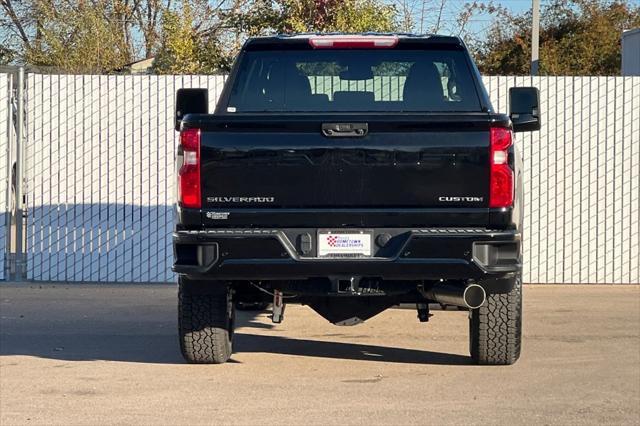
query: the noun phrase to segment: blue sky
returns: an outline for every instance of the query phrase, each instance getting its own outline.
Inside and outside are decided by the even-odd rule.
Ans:
[[[416,32],[421,32],[421,17],[424,17],[422,28],[422,32],[430,32],[430,29],[434,26],[440,11],[441,0],[410,0],[396,1],[390,0],[389,3],[393,3],[400,11],[402,8],[402,4],[406,4],[411,9]],[[472,2],[472,0],[444,0],[444,6],[439,33],[457,35],[459,28],[457,20],[461,12],[464,8],[465,4]],[[475,34],[480,35],[485,32],[492,22],[492,17],[488,15],[477,15],[472,18],[467,29]],[[494,0],[493,3],[507,8],[515,13],[519,13],[531,8],[531,0]]]
[[[470,3],[474,0],[445,0],[445,7],[443,11],[444,24],[439,32],[444,34],[457,32],[458,26],[456,21],[461,11],[466,3]],[[494,0],[492,4],[502,6],[510,10],[515,13],[521,13],[528,10],[532,7],[532,0]],[[491,16],[475,16],[469,24],[468,30],[480,37],[484,34],[492,22]],[[427,32],[432,19],[439,14],[438,8],[441,0],[424,0],[424,2],[427,6],[427,10],[425,14],[425,25],[423,26],[424,32]],[[419,23],[421,12],[421,7],[423,0],[405,0],[405,2],[413,5],[414,12],[413,15],[417,25],[416,31],[419,31]],[[627,0],[631,4],[640,6],[640,0]],[[400,5],[403,1],[392,1],[389,2]],[[550,0],[540,0],[542,6]]]

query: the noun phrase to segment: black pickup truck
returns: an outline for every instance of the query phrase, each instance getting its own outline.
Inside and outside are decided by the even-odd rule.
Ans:
[[[184,358],[191,363],[223,363],[231,357],[236,306],[272,303],[274,323],[282,321],[286,302],[305,304],[336,325],[355,325],[397,304],[415,304],[419,321],[428,322],[430,302],[469,310],[470,355],[478,364],[513,364],[520,355],[522,304],[522,205],[521,160],[512,133],[540,128],[539,96],[536,88],[510,88],[510,116],[495,112],[465,44],[457,37],[397,34],[303,34],[249,39],[235,62],[213,115],[207,112],[208,95],[205,89],[181,89],[176,95],[176,128],[181,134],[177,153],[178,185],[177,221],[173,238],[179,286],[179,331]]]

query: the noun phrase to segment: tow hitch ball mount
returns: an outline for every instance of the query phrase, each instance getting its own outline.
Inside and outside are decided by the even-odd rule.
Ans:
[[[284,317],[285,304],[283,298],[283,293],[279,290],[274,290],[273,295],[272,323],[280,323],[283,321]]]
[[[416,305],[418,316],[419,321],[422,322],[428,322],[431,315],[429,311],[429,305],[426,303],[417,303]]]

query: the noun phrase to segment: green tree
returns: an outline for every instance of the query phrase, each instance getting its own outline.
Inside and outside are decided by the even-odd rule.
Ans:
[[[183,1],[181,11],[165,11],[162,19],[161,40],[161,45],[155,57],[153,71],[160,74],[210,74],[228,70],[232,59],[222,51],[216,39],[199,33],[196,29],[192,8],[188,1]]]
[[[633,6],[626,0],[607,1],[603,0],[554,0],[544,6],[541,15],[540,46],[540,75],[616,75],[620,73],[621,53],[621,38],[622,30],[640,26],[640,6]],[[472,45],[481,72],[486,74],[521,75],[530,73],[531,37],[531,12],[515,15],[511,15],[503,9],[498,9],[497,20],[490,30],[487,39]]]
[[[336,10],[334,26],[331,30],[335,31],[354,32],[365,32],[369,31],[384,32],[392,32],[400,29],[400,24],[397,18],[397,11],[394,5],[382,3],[375,0],[347,0]]]
[[[163,74],[193,74],[199,72],[199,65],[197,61],[197,52],[198,46],[196,34],[193,28],[193,19],[191,13],[191,9],[188,3],[184,2],[184,6],[181,13],[170,11],[165,12],[162,19],[162,39],[161,46],[155,57],[153,68],[155,72]]]
[[[105,19],[105,16],[111,16],[113,11],[107,2],[99,1],[92,3],[64,4],[54,8],[52,2],[40,1],[35,3],[37,22],[35,27],[36,35],[26,48],[24,54],[25,63],[34,65],[51,67],[74,73],[105,73],[121,67],[132,60],[131,51],[120,29],[120,21],[113,19]]]
[[[0,45],[14,52],[14,62],[31,65],[52,66],[62,71],[77,72],[109,72],[137,59],[151,57],[159,45],[159,21],[164,11],[170,9],[173,0],[0,0]],[[196,4],[207,0],[191,0]]]
[[[6,65],[12,62],[14,58],[15,54],[15,52],[10,49],[5,47],[6,46],[0,46],[0,65]]]
[[[54,67],[61,71],[77,73],[105,73],[112,72],[135,60],[155,56],[154,71],[161,73],[213,73],[228,70],[232,60],[248,36],[278,33],[343,31],[348,32],[378,31],[385,32],[399,29],[396,7],[386,0],[123,0],[0,0],[0,42],[5,49],[0,54],[0,60],[42,66]]]
[[[393,31],[398,28],[395,7],[378,0],[255,0],[247,3],[235,2],[229,10],[219,13],[213,26],[198,25],[197,20],[189,3],[185,0],[180,11],[165,12],[162,24],[162,42],[154,63],[154,71],[158,73],[215,73],[228,70],[243,41],[250,36],[278,33],[317,32],[332,32],[336,31],[351,32],[378,31],[384,32]]]
[[[399,30],[401,26],[398,19],[398,14],[395,5],[379,0],[256,0],[248,7],[240,10],[234,15],[229,17],[234,27],[238,29],[245,35],[251,36],[278,33],[329,32],[386,32]]]

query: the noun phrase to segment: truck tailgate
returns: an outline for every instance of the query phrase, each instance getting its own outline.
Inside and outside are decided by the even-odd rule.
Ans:
[[[428,115],[404,117],[387,117],[379,115],[351,117],[343,116],[317,118],[303,117],[214,117],[188,125],[202,129],[201,155],[202,159],[202,209],[275,209],[395,208],[488,208],[489,163],[489,115],[477,113]],[[367,123],[367,133],[360,137],[328,137],[320,131],[325,123]]]

